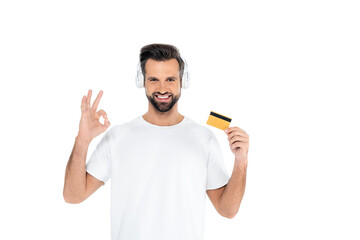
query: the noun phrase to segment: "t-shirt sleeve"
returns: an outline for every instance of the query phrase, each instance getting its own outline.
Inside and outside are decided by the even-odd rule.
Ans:
[[[222,152],[216,137],[213,133],[211,136],[209,143],[208,150],[208,154],[207,177],[207,183],[206,190],[216,189],[221,187],[227,184],[230,178],[229,174],[227,173],[226,166],[225,166]]]
[[[105,183],[110,179],[111,175],[111,147],[113,139],[110,130],[105,133],[105,134],[97,145],[94,151],[88,161],[86,165],[86,171],[94,177],[101,181]]]

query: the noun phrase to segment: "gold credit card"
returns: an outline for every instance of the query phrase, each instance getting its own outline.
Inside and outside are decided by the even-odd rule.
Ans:
[[[224,130],[229,127],[231,120],[231,118],[225,116],[215,112],[211,111],[209,117],[207,121],[207,124],[220,129]]]

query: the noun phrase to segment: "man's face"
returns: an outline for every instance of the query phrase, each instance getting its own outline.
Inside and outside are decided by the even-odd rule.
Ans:
[[[179,71],[179,65],[176,59],[172,59],[164,61],[156,61],[152,59],[148,59],[145,66],[145,81],[146,95],[149,101],[158,111],[163,112],[167,112],[176,104],[179,99],[181,95],[181,89]],[[168,97],[162,99],[159,97],[164,97],[164,96]]]

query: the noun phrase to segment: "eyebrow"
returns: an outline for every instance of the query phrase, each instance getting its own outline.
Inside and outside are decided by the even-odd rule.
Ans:
[[[151,76],[147,78],[147,80],[154,79],[159,79],[157,77],[153,77]],[[166,79],[173,78],[173,79],[177,79],[177,77],[173,76],[168,76],[170,77],[166,77]]]

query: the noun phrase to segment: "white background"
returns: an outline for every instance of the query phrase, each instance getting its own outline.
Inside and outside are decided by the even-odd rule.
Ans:
[[[93,89],[92,102],[100,90],[104,91],[99,107],[107,112],[112,126],[123,123],[146,112],[148,105],[144,90],[136,88],[134,80],[139,51],[142,46],[152,43],[168,43],[177,46],[189,65],[191,84],[189,89],[183,89],[179,104],[179,112],[208,127],[216,134],[221,145],[229,175],[232,171],[234,157],[228,145],[226,133],[205,124],[211,110],[233,118],[230,126],[239,126],[250,135],[249,161],[245,194],[237,216],[232,219],[223,218],[216,211],[207,197],[206,204],[205,239],[359,239],[360,211],[360,164],[359,66],[360,62],[360,9],[356,1],[221,1],[117,1],[73,1],[0,1],[1,156],[0,175],[1,184],[0,213],[1,224],[0,239],[110,239],[110,184],[105,185],[81,204],[66,204],[62,195],[65,169],[78,129],[81,99],[88,89]],[[103,135],[99,135],[90,145],[88,155]]]

